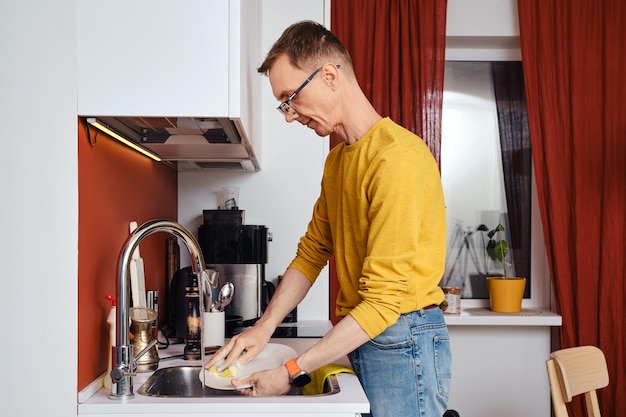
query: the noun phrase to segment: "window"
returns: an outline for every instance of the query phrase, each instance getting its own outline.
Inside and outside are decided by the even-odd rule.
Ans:
[[[525,108],[505,90],[514,87],[522,93],[521,62],[447,61],[445,70],[442,124],[441,168],[448,218],[448,240],[446,268],[441,285],[461,287],[463,299],[488,299],[485,276],[502,274],[501,266],[486,255],[487,232],[479,231],[480,224],[492,229],[501,223],[505,227],[510,249],[507,261],[509,275],[526,276],[527,284],[525,298],[531,298],[535,292],[540,306],[547,304],[542,294],[546,288],[547,276],[544,247],[539,214],[533,196],[534,183],[528,132],[511,131],[507,127],[507,117],[514,119],[510,124],[521,127],[520,118],[525,122]],[[519,73],[517,78],[509,78],[511,68]],[[512,143],[524,135],[527,143]]]

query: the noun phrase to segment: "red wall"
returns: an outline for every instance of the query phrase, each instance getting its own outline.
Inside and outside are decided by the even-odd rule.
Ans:
[[[78,272],[78,388],[79,392],[106,371],[108,355],[108,327],[106,321],[111,304],[103,296],[116,294],[117,266],[118,257],[129,232],[129,222],[133,220],[140,225],[147,220],[158,218],[177,220],[177,174],[175,169],[153,161],[100,132],[90,127],[91,143],[88,138],[85,124],[79,118],[78,151],[79,205]],[[140,252],[145,264],[146,288],[158,290],[160,295],[165,295],[166,287],[165,253],[167,234],[158,233],[144,240],[140,245]],[[165,309],[161,307],[159,320],[164,321]],[[160,301],[163,306],[164,297]]]

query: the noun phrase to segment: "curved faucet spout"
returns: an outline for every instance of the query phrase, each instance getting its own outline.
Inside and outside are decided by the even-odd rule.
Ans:
[[[155,219],[147,222],[138,227],[126,240],[118,259],[118,277],[116,323],[116,345],[114,349],[113,370],[110,376],[113,378],[110,398],[119,399],[133,398],[132,378],[136,370],[136,359],[133,355],[133,348],[130,342],[129,332],[130,286],[128,270],[132,254],[142,240],[148,236],[158,232],[165,232],[173,235],[183,241],[191,257],[192,263],[192,270],[196,273],[200,273],[205,270],[205,263],[201,249],[196,239],[188,230],[178,223],[161,219]],[[213,288],[217,287],[217,282],[209,282]]]

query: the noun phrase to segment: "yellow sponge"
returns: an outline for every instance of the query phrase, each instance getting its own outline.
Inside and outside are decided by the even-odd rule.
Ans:
[[[235,377],[239,369],[237,362],[233,364],[221,372],[219,372],[217,368],[225,361],[222,360],[215,365],[210,368],[209,370],[215,374],[221,377],[227,377],[231,378]]]

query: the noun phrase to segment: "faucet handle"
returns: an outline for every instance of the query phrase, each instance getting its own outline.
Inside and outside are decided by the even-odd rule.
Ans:
[[[128,372],[122,369],[118,368],[113,368],[111,371],[110,376],[113,382],[117,383],[117,382],[121,381],[124,377],[131,376],[136,376],[137,372]]]
[[[154,346],[157,344],[157,339],[153,339],[150,343],[134,356],[133,361],[135,363],[144,355]]]

